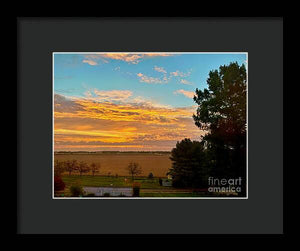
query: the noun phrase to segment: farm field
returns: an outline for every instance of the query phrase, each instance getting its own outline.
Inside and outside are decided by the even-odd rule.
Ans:
[[[59,160],[57,161],[77,160],[78,162],[83,161],[89,164],[93,162],[96,163],[100,163],[101,165],[100,171],[97,175],[116,176],[114,175],[123,176],[128,176],[128,172],[126,168],[130,162],[134,162],[138,163],[141,167],[143,172],[140,176],[147,176],[151,171],[155,177],[166,177],[166,174],[171,167],[170,152],[163,153],[147,152],[143,153],[137,152],[124,152],[126,153],[118,152],[113,152],[103,153],[54,153],[54,161]]]

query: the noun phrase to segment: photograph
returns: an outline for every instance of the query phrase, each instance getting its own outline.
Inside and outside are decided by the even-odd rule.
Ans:
[[[52,115],[53,128],[52,133],[52,199],[248,199],[248,70],[248,52],[53,52],[49,58],[52,62],[52,99],[53,104]]]

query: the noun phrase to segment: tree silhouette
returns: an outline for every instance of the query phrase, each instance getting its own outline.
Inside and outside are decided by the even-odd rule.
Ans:
[[[134,180],[134,176],[136,176],[142,173],[142,169],[139,165],[138,163],[134,162],[130,162],[128,166],[127,165],[127,170],[130,175],[131,175],[132,179],[133,182]]]
[[[208,162],[211,167],[211,175],[218,177],[229,177],[227,178],[241,177],[246,178],[246,108],[247,75],[245,65],[240,66],[235,62],[228,65],[219,66],[219,70],[210,71],[207,81],[208,89],[200,90],[196,89],[196,94],[193,100],[198,104],[197,113],[193,117],[196,125],[200,128],[208,129],[207,135],[203,137],[203,142],[207,149]]]
[[[86,173],[90,171],[90,168],[87,163],[86,163],[82,161],[79,163],[79,164],[77,169],[80,174],[81,177],[83,173]]]
[[[167,174],[172,176],[172,185],[175,187],[205,187],[207,184],[207,178],[208,170],[204,148],[202,143],[197,141],[192,141],[189,139],[185,139],[180,142],[177,142],[176,147],[172,149],[171,155],[170,159],[172,160],[172,167]]]
[[[101,164],[99,163],[91,163],[90,168],[91,171],[93,176],[96,174],[94,173],[99,173],[100,167],[101,169]]]
[[[75,160],[69,160],[65,162],[65,170],[69,173],[69,177],[72,173],[72,172],[76,171],[78,167],[78,162]]]

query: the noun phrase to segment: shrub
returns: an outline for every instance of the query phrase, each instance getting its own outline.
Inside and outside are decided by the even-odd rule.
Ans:
[[[163,179],[159,178],[159,183],[161,187],[162,185],[162,180]]]
[[[133,182],[133,196],[135,197],[139,197],[140,193],[140,183],[135,182],[134,184]]]
[[[60,176],[55,176],[54,179],[54,190],[55,192],[64,190],[65,188],[65,184],[61,178]]]
[[[154,177],[153,173],[151,171],[148,176],[148,179],[153,179]]]
[[[103,194],[103,197],[110,197],[110,193],[107,193],[107,192]]]
[[[83,194],[83,191],[81,186],[77,185],[74,185],[70,187],[70,190],[72,197],[77,197]]]

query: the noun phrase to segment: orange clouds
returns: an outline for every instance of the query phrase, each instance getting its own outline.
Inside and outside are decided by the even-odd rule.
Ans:
[[[118,90],[104,91],[100,91],[96,89],[95,88],[94,92],[96,96],[96,100],[99,101],[122,101],[128,99],[131,95],[132,97],[132,92],[127,90]]]
[[[98,60],[100,60],[105,63],[108,63],[107,59],[118,60],[133,64],[137,64],[138,63],[143,59],[153,57],[165,57],[172,56],[172,54],[170,53],[135,53],[137,54],[129,53],[96,53],[94,54],[88,54],[84,55],[86,59],[85,59],[81,62],[86,63],[87,63],[94,66],[94,65],[98,65]]]
[[[103,101],[101,95],[98,101],[98,97],[94,98],[73,98],[74,104],[68,104],[65,108],[64,112],[59,111],[58,113],[56,108],[54,113],[56,118],[61,117],[71,117],[90,118],[107,120],[112,121],[134,121],[145,124],[165,124],[172,123],[181,117],[191,117],[193,113],[194,109],[192,108],[167,108],[166,106],[152,105],[151,101],[143,102],[135,102],[134,98],[132,102],[116,104],[107,100]],[[73,107],[81,107],[75,112],[73,112]],[[55,108],[59,107],[63,109],[60,103],[58,106],[56,103]],[[119,100],[124,100],[120,98]]]
[[[176,91],[175,90],[174,94],[182,94],[187,97],[189,98],[193,98],[195,94],[195,93],[191,91],[188,91],[181,89]]]
[[[196,107],[178,108],[174,108],[160,105],[146,100],[141,97],[132,99],[130,91],[95,91],[92,95],[82,98],[68,98],[61,95],[55,94],[54,99],[54,140],[55,150],[76,149],[86,149],[103,150],[111,148],[118,150],[129,148],[133,150],[143,149],[146,150],[170,150],[175,146],[176,142],[186,137],[198,140],[202,132],[195,126],[192,117]]]
[[[106,54],[101,54],[101,57],[106,58],[117,60],[125,61],[126,62],[135,64],[139,62],[139,58],[140,59],[144,56],[142,55],[135,54],[121,53],[104,53]]]
[[[90,65],[98,65],[98,63],[97,62],[90,59],[86,59],[81,62],[86,63]]]

